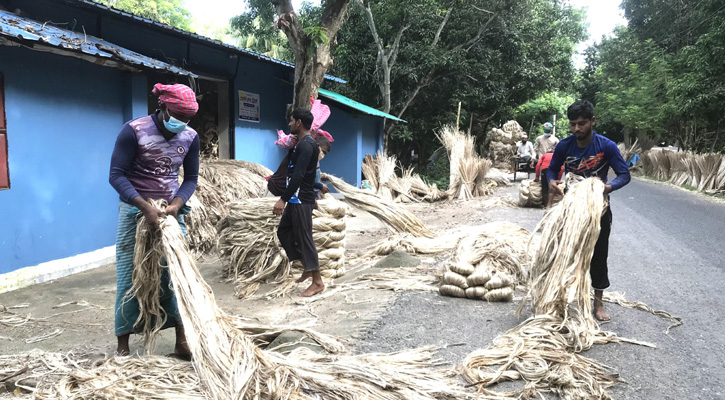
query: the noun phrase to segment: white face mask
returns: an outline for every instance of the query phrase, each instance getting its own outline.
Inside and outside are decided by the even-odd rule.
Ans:
[[[551,135],[551,133],[544,133],[543,136],[546,137],[550,137]]]

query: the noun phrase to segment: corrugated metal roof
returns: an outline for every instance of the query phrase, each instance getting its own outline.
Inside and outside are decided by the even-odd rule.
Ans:
[[[0,35],[13,38],[15,40],[43,43],[63,50],[114,61],[133,66],[166,71],[179,75],[197,77],[194,73],[174,66],[170,64],[148,57],[92,36],[63,29],[53,26],[49,23],[41,24],[36,21],[0,11]]]
[[[398,118],[386,113],[363,104],[337,93],[327,90],[323,89],[319,89],[318,93],[322,96],[367,114],[379,117],[390,119],[397,121],[404,122],[408,122]]]
[[[237,53],[256,58],[260,60],[286,66],[294,69],[294,64],[283,60],[276,59],[254,51],[239,47],[187,31],[165,24],[138,16],[91,0],[66,0],[67,3],[78,3],[123,17],[128,18],[147,25],[174,32],[180,35],[220,47]],[[326,74],[325,79],[341,83],[347,83],[347,81],[331,75]]]

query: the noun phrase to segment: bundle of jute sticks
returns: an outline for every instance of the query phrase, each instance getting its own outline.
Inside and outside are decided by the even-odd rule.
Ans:
[[[193,209],[185,217],[188,229],[188,236],[190,248],[198,254],[208,253],[214,246],[217,238],[216,224],[226,215],[225,204],[230,202],[253,198],[263,197],[267,192],[267,185],[264,177],[273,174],[270,170],[263,166],[250,162],[238,160],[201,161],[197,186],[194,194],[187,204]]]
[[[531,235],[524,229],[508,223],[491,223],[483,226],[480,232],[463,237],[458,246],[455,261],[448,266],[439,289],[440,294],[453,297],[463,297],[473,299],[484,299],[488,301],[512,301],[515,285],[526,282],[528,274],[528,265],[530,261],[527,251],[527,244]]]
[[[401,176],[397,176],[396,169],[397,162],[394,156],[388,156],[378,151],[374,156],[368,155],[363,159],[362,170],[363,174],[374,192],[384,199],[404,203],[425,201],[432,202],[443,200],[447,197],[447,193],[441,190],[434,184],[428,184],[411,168],[401,168]]]
[[[442,128],[436,135],[446,149],[450,160],[450,182],[448,192],[451,199],[469,200],[473,198],[487,195],[491,186],[485,177],[492,166],[491,160],[479,157],[476,153],[474,138],[449,125]]]
[[[464,376],[470,383],[480,385],[479,393],[483,399],[522,398],[536,398],[543,392],[552,392],[566,399],[596,399],[610,398],[605,389],[621,380],[606,365],[578,354],[597,343],[624,341],[645,345],[649,344],[616,337],[614,333],[601,331],[591,313],[589,265],[600,230],[600,219],[605,209],[604,182],[591,177],[571,187],[562,202],[547,213],[539,226],[542,230],[542,237],[532,264],[527,298],[531,300],[531,317],[519,325],[496,338],[490,347],[476,351],[466,358],[461,368]],[[498,382],[519,379],[526,380],[525,389],[516,392],[498,393],[485,388]]]
[[[246,297],[256,292],[261,283],[282,283],[290,277],[293,267],[302,268],[301,264],[291,264],[279,242],[276,234],[280,218],[271,214],[276,198],[259,198],[230,203],[226,204],[227,214],[218,225],[218,247],[224,267],[224,273],[227,279],[236,283],[236,294],[240,297]],[[313,212],[313,237],[317,247],[321,273],[327,277],[336,277],[344,275],[346,223],[347,205],[332,198],[317,201],[318,209]]]
[[[695,188],[700,191],[711,193],[725,191],[725,156],[718,154],[696,154],[689,152],[678,152],[653,149],[642,153],[640,159],[643,173],[659,180],[667,181],[678,186],[687,185]]]
[[[93,373],[86,374],[87,379],[78,380],[78,374],[70,374],[55,385],[43,391],[42,399],[74,398],[81,399],[98,398],[198,398],[203,397],[220,400],[286,399],[293,400],[313,400],[322,398],[332,400],[404,400],[465,399],[474,397],[462,391],[452,371],[433,370],[432,352],[429,348],[388,354],[335,355],[315,354],[306,349],[299,349],[286,356],[259,348],[249,335],[239,328],[239,318],[228,314],[218,307],[211,289],[202,278],[189,251],[179,226],[173,217],[162,219],[160,230],[149,233],[155,237],[150,244],[164,257],[172,281],[192,358],[193,369],[199,381],[193,379],[193,372],[188,368],[176,376],[183,379],[149,382],[149,374],[149,362],[144,358],[134,366],[127,365],[114,368],[111,364],[105,374]],[[164,377],[156,367],[156,376]],[[154,392],[163,386],[156,397]]]

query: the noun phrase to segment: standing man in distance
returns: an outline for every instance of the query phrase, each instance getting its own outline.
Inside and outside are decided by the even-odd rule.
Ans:
[[[585,100],[578,100],[567,108],[570,130],[573,134],[559,142],[556,147],[546,175],[550,193],[563,194],[558,184],[562,182],[557,179],[557,174],[563,164],[566,173],[572,173],[586,178],[591,177],[597,177],[605,183],[605,196],[630,182],[630,172],[615,143],[593,131],[595,121],[593,104]],[[603,291],[610,286],[607,263],[609,242],[612,220],[611,206],[608,206],[601,220],[601,231],[595,247],[591,263],[590,273],[595,294],[594,303],[594,315],[600,321],[607,321],[611,319],[603,308]],[[607,177],[610,167],[614,170],[617,177],[607,184]]]
[[[554,150],[559,141],[557,137],[552,135],[553,127],[551,123],[547,122],[543,124],[543,135],[536,138],[534,145],[535,157],[538,161],[545,154],[549,152]]]
[[[287,188],[285,192],[275,204],[273,210],[274,215],[282,215],[277,233],[278,238],[290,261],[301,260],[304,267],[304,271],[298,282],[312,278],[312,284],[305,290],[299,294],[304,297],[310,297],[324,290],[325,286],[322,280],[319,270],[319,260],[312,233],[312,213],[314,209],[316,195],[314,189],[317,165],[319,158],[320,147],[309,133],[314,117],[308,109],[298,108],[291,113],[289,124],[291,133],[297,136],[297,145],[289,151],[289,167],[287,177]]]

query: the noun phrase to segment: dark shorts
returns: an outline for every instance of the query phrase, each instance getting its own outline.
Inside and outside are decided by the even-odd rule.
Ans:
[[[545,207],[547,204],[548,197],[549,191],[549,184],[547,178],[547,176],[548,168],[540,171],[540,180],[542,188],[542,202]]]
[[[289,261],[302,260],[305,272],[319,271],[319,262],[317,250],[314,242],[312,228],[312,213],[314,209],[314,204],[300,204],[288,203],[281,218],[277,233],[280,243],[285,250]]]
[[[606,211],[602,216],[601,221],[601,230],[597,241],[595,247],[590,267],[590,272],[593,289],[603,290],[609,287],[610,283],[608,277],[608,265],[607,260],[608,256],[609,238],[611,230],[612,216],[611,208],[609,206]]]

